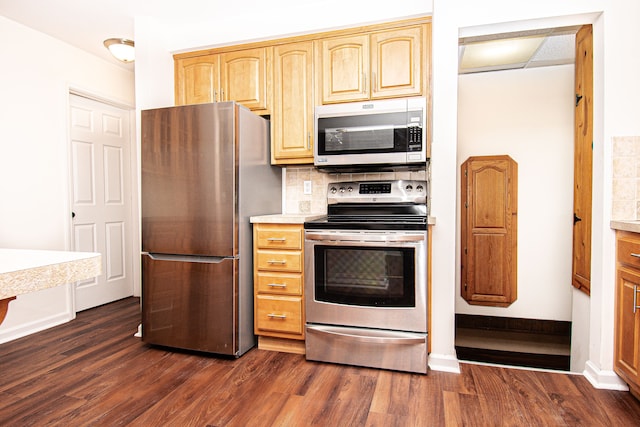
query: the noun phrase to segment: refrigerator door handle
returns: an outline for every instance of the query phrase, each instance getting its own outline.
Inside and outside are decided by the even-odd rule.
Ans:
[[[151,259],[161,261],[191,262],[200,263],[213,263],[218,264],[230,258],[228,257],[202,256],[173,255],[173,254],[146,253]]]

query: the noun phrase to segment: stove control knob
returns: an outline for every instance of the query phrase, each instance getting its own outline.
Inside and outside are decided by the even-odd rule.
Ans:
[[[332,186],[333,187],[330,187],[329,191],[331,192],[329,193],[335,194],[337,191],[336,187]]]
[[[416,189],[418,192],[422,192],[424,191],[424,187],[422,185],[418,185],[416,188]]]
[[[348,188],[347,186],[347,190],[349,193],[353,192],[353,187],[349,186]]]
[[[407,192],[411,192],[413,190],[413,186],[411,185],[407,185],[405,188],[405,189]]]
[[[340,193],[344,193],[345,192],[345,188],[344,187],[340,187],[339,189]]]

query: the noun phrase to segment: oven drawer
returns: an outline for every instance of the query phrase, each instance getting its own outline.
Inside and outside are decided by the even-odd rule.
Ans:
[[[307,324],[305,347],[307,360],[311,360],[402,371],[427,374],[427,334],[391,331],[386,330],[322,325]]]
[[[259,270],[279,271],[298,272],[302,272],[302,251],[288,251],[266,250],[259,250],[255,251],[257,256],[256,265]]]
[[[296,334],[302,334],[302,297],[286,297],[280,296],[258,295],[256,298],[256,320],[255,320],[257,332],[263,331],[267,331]]]
[[[303,280],[301,274],[281,273],[273,273],[262,271],[258,271],[256,285],[258,293],[267,293],[279,295],[302,295]]]
[[[268,225],[262,224],[257,224],[257,247],[260,249],[267,249],[271,248],[278,249],[288,249],[301,250],[303,240],[302,236],[303,230],[300,226],[294,225],[295,226],[290,225],[272,224]]]

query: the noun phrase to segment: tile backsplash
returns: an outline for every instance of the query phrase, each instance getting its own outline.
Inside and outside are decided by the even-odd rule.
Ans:
[[[367,181],[391,179],[427,180],[427,170],[414,171],[371,173],[328,173],[320,172],[312,166],[290,166],[286,168],[285,199],[285,214],[326,214],[326,204],[327,188],[329,183],[345,181]],[[311,181],[311,194],[304,194],[304,181]]]
[[[613,161],[612,170],[613,175],[612,200],[612,220],[636,220],[640,219],[640,136],[612,137],[613,145],[613,150],[612,157]]]

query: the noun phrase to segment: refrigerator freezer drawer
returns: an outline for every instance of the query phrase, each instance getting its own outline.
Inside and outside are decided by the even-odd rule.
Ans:
[[[238,259],[224,258],[217,262],[206,262],[158,259],[153,259],[148,255],[142,255],[142,305],[143,341],[150,344],[214,353],[239,356],[238,341],[234,328],[237,316],[235,297],[235,277]]]

